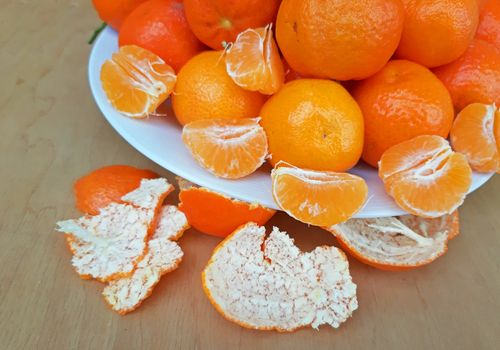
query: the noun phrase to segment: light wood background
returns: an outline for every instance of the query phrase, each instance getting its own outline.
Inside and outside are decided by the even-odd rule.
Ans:
[[[339,329],[303,330],[290,334],[246,330],[226,321],[212,308],[201,289],[200,273],[218,239],[189,230],[180,242],[186,256],[179,269],[163,278],[151,297],[135,312],[123,317],[112,312],[106,307],[100,294],[103,287],[99,283],[80,280],[70,265],[70,256],[62,236],[53,230],[56,220],[77,217],[71,190],[73,180],[94,168],[110,164],[126,164],[153,169],[172,179],[173,175],[161,169],[137,152],[116,134],[103,118],[93,102],[87,83],[86,68],[90,46],[85,42],[99,22],[90,5],[90,0],[42,0],[36,1],[2,0],[0,8],[0,343],[0,349],[274,349],[328,348],[349,349],[498,349],[500,340],[500,175],[469,197],[461,210],[462,234],[451,243],[449,252],[430,266],[404,273],[381,272],[351,260],[352,274],[358,286],[359,310]],[[302,249],[309,250],[319,244],[335,244],[334,239],[326,232],[299,224],[279,213],[270,223],[289,231]]]

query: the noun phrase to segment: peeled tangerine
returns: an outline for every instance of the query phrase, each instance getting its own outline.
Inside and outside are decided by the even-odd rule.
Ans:
[[[352,174],[321,171],[306,170],[295,167],[283,162],[279,162],[271,173],[272,180],[273,196],[278,206],[294,218],[305,223],[320,226],[330,226],[347,220],[362,208],[367,198],[368,188],[365,181],[361,178]]]
[[[462,204],[470,187],[472,179],[472,171],[464,155],[453,152],[449,144],[443,137],[425,135],[416,137],[393,146],[384,152],[379,163],[379,175],[383,182],[387,192],[396,202],[400,207],[411,214],[428,218],[433,218],[452,213]]]
[[[204,168],[218,177],[233,179],[244,177],[256,171],[264,162],[268,154],[267,137],[257,118],[227,120],[223,119],[200,120],[192,122],[184,126],[182,133],[182,140],[198,163]]]
[[[103,89],[111,105],[119,112],[127,116],[135,118],[143,118],[153,113],[160,104],[166,100],[173,91],[176,80],[175,71],[158,56],[151,52],[135,45],[127,45],[121,47],[118,52],[114,53],[111,59],[106,61],[101,68],[101,73],[100,77]]]
[[[110,281],[108,285],[104,288],[103,295],[106,301],[114,311],[124,314],[134,310],[151,294],[154,287],[159,281],[161,276],[177,268],[181,261],[184,253],[175,241],[181,237],[183,233],[189,226],[185,215],[174,206],[167,205],[162,207],[159,216],[158,225],[148,244],[147,252],[143,259],[138,263],[136,268],[131,276]]]
[[[227,319],[244,327],[262,330],[274,330],[288,332],[307,326],[317,328],[324,323],[336,328],[350,317],[357,308],[356,287],[350,276],[348,262],[344,254],[335,247],[321,246],[309,253],[302,253],[294,244],[287,234],[275,228],[266,240],[265,228],[249,222],[237,230],[225,239],[215,250],[202,274],[202,281],[204,290],[214,307]]]
[[[365,264],[384,270],[400,271],[410,269],[431,263],[446,252],[448,241],[459,234],[459,224],[458,211],[452,212],[452,214],[430,219],[422,218],[411,215],[405,215],[397,217],[392,217],[368,219],[352,219],[340,224],[327,228],[337,239],[343,249]]]
[[[179,186],[181,190],[179,196],[180,203],[179,207],[186,215],[191,226],[203,233],[220,237],[226,237],[240,226],[249,222],[253,222],[259,225],[263,225],[275,214],[275,210],[266,208],[258,204],[243,202],[213,191],[207,188],[199,187],[183,179],[179,179]]]
[[[275,93],[284,85],[285,73],[283,63],[281,60],[277,45],[273,37],[272,25],[267,25],[266,27],[254,29],[248,29],[240,33],[237,37],[234,43],[228,45],[225,56],[226,68],[228,74],[236,84],[244,89],[252,91],[257,91],[263,94],[270,95]]]
[[[450,141],[454,150],[465,155],[472,169],[481,172],[500,172],[500,112],[495,105],[489,105],[478,103],[473,103],[464,108],[457,116],[452,127],[450,135]]]
[[[139,188],[127,194],[121,198],[124,203],[112,203],[101,209],[100,214],[93,216],[84,216],[76,220],[59,221],[57,230],[70,236],[69,245],[73,254],[72,263],[79,275],[83,278],[94,278],[104,282],[131,275],[137,264],[143,257],[146,252],[148,235],[155,229],[157,214],[164,199],[174,188],[163,178],[148,180],[142,180]]]

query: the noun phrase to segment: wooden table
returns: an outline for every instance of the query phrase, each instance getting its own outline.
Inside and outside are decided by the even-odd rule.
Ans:
[[[102,284],[80,280],[70,265],[70,254],[61,235],[54,231],[56,220],[77,217],[71,187],[75,179],[93,169],[107,164],[126,164],[153,169],[173,180],[173,175],[161,169],[136,151],[117,135],[100,114],[90,94],[86,74],[90,46],[85,43],[99,22],[88,1],[56,0],[22,1],[3,0],[0,12],[0,199],[0,349],[247,349],[259,348],[268,349],[334,348],[343,349],[498,349],[500,339],[500,175],[470,196],[461,210],[462,234],[451,243],[449,252],[430,266],[404,273],[381,272],[351,260],[351,271],[358,288],[359,308],[350,320],[336,330],[323,327],[319,332],[309,329],[290,334],[246,330],[226,321],[212,308],[201,289],[200,273],[218,239],[189,230],[180,243],[186,255],[180,269],[163,278],[151,297],[135,312],[123,317],[106,308],[101,296]],[[270,223],[290,232],[302,249],[309,250],[319,244],[336,244],[332,236],[321,230],[296,223],[280,213]]]

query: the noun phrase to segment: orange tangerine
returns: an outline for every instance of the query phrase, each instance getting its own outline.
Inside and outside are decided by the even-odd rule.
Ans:
[[[387,192],[401,208],[412,214],[429,218],[437,217],[451,213],[461,205],[470,187],[472,179],[472,172],[464,155],[453,152],[448,142],[443,137],[432,135],[422,135],[395,145],[385,151],[379,163],[379,175],[383,182]]]
[[[305,223],[320,226],[330,226],[347,220],[362,208],[367,198],[368,188],[364,180],[357,176],[345,173],[326,172],[300,169],[285,163],[278,163],[272,172],[273,196],[278,206],[294,218]]]
[[[273,37],[272,26],[269,25],[265,27],[254,29],[248,29],[240,33],[233,44],[229,44],[225,57],[226,68],[229,75],[237,85],[247,90],[256,91],[268,95],[276,93],[283,86],[285,73],[284,69],[276,43]]]
[[[223,119],[201,120],[195,121],[186,125],[183,129],[182,136],[183,141],[197,162],[203,167],[215,175],[223,178],[234,179],[240,178],[248,175],[252,173],[263,164],[268,153],[267,141],[265,133],[260,125],[258,118],[251,118],[228,120]]]
[[[102,66],[100,77],[103,89],[106,94],[109,101],[114,108],[121,113],[127,116],[137,118],[143,118],[154,112],[159,105],[167,99],[173,90],[176,81],[176,77],[173,69],[158,56],[149,51],[134,45],[128,45],[120,47],[119,51],[113,54],[111,59],[106,61]]]
[[[454,150],[465,155],[472,169],[482,172],[500,172],[500,138],[496,137],[494,131],[494,126],[500,124],[500,112],[495,105],[487,105],[479,103],[474,103],[464,108],[457,116],[450,133],[450,141]]]

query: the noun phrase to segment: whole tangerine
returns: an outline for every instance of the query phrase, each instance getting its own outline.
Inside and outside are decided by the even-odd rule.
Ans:
[[[359,107],[356,102],[341,85],[333,81],[318,79],[302,79],[289,82],[265,103],[260,114],[262,119],[261,123],[267,135],[269,150],[271,157],[270,161],[273,166],[282,161],[286,162],[301,168],[324,171],[344,171],[350,169],[358,162],[363,148],[363,118]]]
[[[430,70],[423,66],[407,60],[392,60],[384,68],[373,76],[357,84],[353,91],[353,95],[363,112],[365,124],[365,141],[362,159],[375,168],[385,150],[394,145],[419,135],[438,135],[446,138],[452,126],[454,115],[452,101],[449,93],[443,84]]]
[[[403,27],[404,11],[399,0],[363,0],[359,1],[343,0],[283,0],[278,13],[276,24],[276,35],[279,46],[286,60],[293,69],[302,75],[339,80],[362,79],[373,74],[383,67],[393,54],[398,45]]]
[[[176,0],[149,0],[139,6],[127,17],[123,23],[119,33],[119,46],[136,45],[144,48],[158,55],[177,72],[186,61],[203,50],[204,46],[195,36],[191,31],[186,20],[182,1]]]
[[[106,0],[92,0],[93,5],[97,12],[99,16],[104,22],[115,30],[119,30],[123,22],[128,15],[138,6],[148,0],[116,0],[112,1]]]
[[[281,0],[185,0],[184,4],[187,19],[192,30],[198,39],[213,49],[218,50],[223,49],[223,44],[234,41],[239,33],[247,29],[262,27],[273,22]]]
[[[477,0],[403,0],[405,11],[405,18],[403,31],[399,45],[396,52],[397,57],[410,60],[431,68],[446,64],[456,59],[464,53],[474,36],[477,28],[479,15]]]
[[[174,112],[179,122],[183,125],[196,120],[209,119],[228,119],[253,118],[258,116],[261,107],[265,100],[265,96],[257,92],[245,90],[235,84],[226,71],[223,55],[222,51],[206,51],[194,57],[185,64],[178,74],[176,84],[172,98],[172,104]]]

